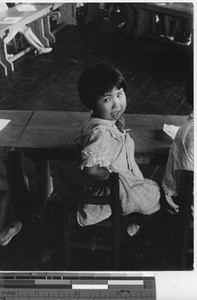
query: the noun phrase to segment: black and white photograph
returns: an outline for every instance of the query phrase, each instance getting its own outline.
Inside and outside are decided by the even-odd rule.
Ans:
[[[29,2],[13,2],[1,0],[0,7],[0,270],[4,272],[71,271],[193,271],[194,267],[194,179],[194,116],[193,112],[194,76],[194,34],[193,21],[195,4],[191,2],[82,2],[55,1]]]

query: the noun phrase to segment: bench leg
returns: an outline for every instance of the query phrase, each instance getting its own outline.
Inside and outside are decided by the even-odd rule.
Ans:
[[[47,39],[52,43],[55,43],[56,42],[55,37],[51,32],[50,27],[50,20],[49,15],[47,15],[43,17],[43,18],[44,34]]]

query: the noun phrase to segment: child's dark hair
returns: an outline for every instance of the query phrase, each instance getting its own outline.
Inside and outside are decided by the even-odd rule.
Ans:
[[[119,89],[123,88],[124,92],[126,92],[126,82],[122,73],[113,65],[106,63],[102,63],[92,66],[88,67],[81,75],[78,81],[77,87],[80,99],[82,104],[91,109],[94,108],[95,103],[98,98],[106,93],[110,91],[115,87]]]

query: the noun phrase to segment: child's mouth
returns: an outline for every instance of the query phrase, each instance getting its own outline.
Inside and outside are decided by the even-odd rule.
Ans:
[[[119,111],[112,113],[112,115],[114,118],[118,118],[120,116],[121,112],[122,111]]]

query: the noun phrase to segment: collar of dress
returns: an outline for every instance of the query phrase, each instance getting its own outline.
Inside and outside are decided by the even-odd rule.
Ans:
[[[92,112],[90,112],[88,120],[88,123],[100,125],[104,125],[112,127],[115,125],[116,121],[117,120],[109,120],[98,118],[92,117]]]

